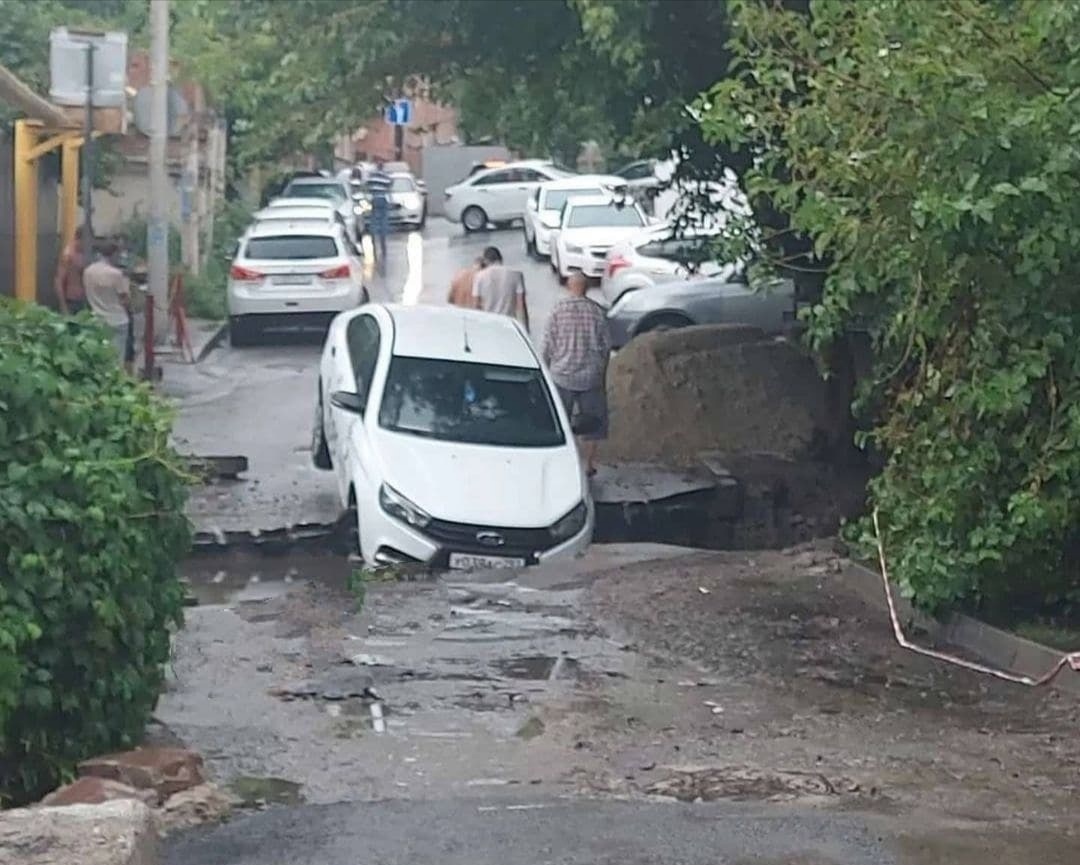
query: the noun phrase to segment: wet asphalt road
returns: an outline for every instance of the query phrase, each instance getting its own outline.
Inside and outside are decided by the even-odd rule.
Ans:
[[[233,349],[226,340],[199,365],[169,364],[164,371],[163,390],[177,402],[180,413],[174,430],[180,450],[199,455],[247,455],[251,468],[242,481],[198,491],[188,509],[197,530],[274,529],[306,522],[332,523],[341,512],[331,477],[311,467],[310,444],[321,333],[280,330],[267,333],[259,346]],[[444,304],[452,276],[490,245],[499,247],[507,264],[524,272],[533,333],[536,340],[562,290],[548,264],[527,258],[520,228],[466,235],[459,226],[434,218],[422,232],[392,234],[385,274],[372,267],[366,280],[373,301],[413,304]]]
[[[473,760],[461,742],[455,744],[461,760],[448,759],[440,789],[405,791],[389,773],[364,762],[379,759],[370,740],[321,747],[315,729],[286,731],[295,741],[284,750],[310,762],[303,768],[288,763],[277,739],[244,714],[246,703],[227,674],[265,659],[252,633],[236,648],[252,657],[222,663],[212,652],[225,650],[235,642],[213,632],[220,607],[208,607],[190,622],[188,671],[159,708],[170,724],[219,762],[281,763],[280,770],[305,779],[310,804],[241,815],[221,827],[194,830],[167,840],[166,862],[187,865],[342,865],[360,862],[501,865],[505,863],[654,863],[876,863],[894,861],[855,817],[809,809],[711,804],[694,806],[655,801],[567,800],[548,785],[522,786],[516,799],[486,795],[464,779],[505,759],[497,736]],[[318,334],[277,333],[255,348],[219,347],[198,367],[169,366],[164,386],[180,408],[176,431],[181,448],[197,454],[246,454],[251,467],[244,480],[210,486],[195,496],[190,510],[197,528],[247,529],[336,520],[340,510],[331,477],[311,467],[309,440],[320,342]],[[411,303],[444,303],[452,275],[489,245],[499,246],[508,265],[524,271],[534,335],[539,334],[561,290],[548,265],[525,257],[520,228],[465,237],[458,226],[434,220],[423,234],[395,234],[385,274],[370,274],[372,300]],[[563,770],[537,740],[525,752],[534,777]],[[337,788],[335,778],[348,775],[323,762],[351,759],[357,788]],[[375,781],[382,772],[397,801],[386,801]],[[270,706],[264,708],[283,724],[292,716]],[[321,724],[295,706],[297,720]],[[230,693],[237,699],[214,703],[214,697]]]
[[[171,844],[165,865],[404,865],[630,865],[830,865],[886,865],[898,861],[880,846],[875,834],[848,817],[775,807],[596,801],[491,801],[384,802],[296,808],[253,815],[206,833],[188,835]]]

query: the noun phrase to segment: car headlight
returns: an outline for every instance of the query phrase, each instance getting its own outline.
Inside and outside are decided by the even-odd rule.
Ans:
[[[570,254],[582,254],[584,250],[581,246],[576,245],[567,243],[565,246],[566,252]]]
[[[575,536],[584,528],[587,517],[587,506],[583,500],[576,507],[550,527],[549,531],[554,541],[564,541]]]
[[[372,209],[371,203],[366,200],[362,200],[355,205],[353,211],[355,215],[362,215],[368,212]]]
[[[426,527],[431,521],[431,516],[421,509],[404,496],[388,485],[384,484],[380,487],[379,496],[380,505],[384,512],[410,525],[420,528]]]
[[[403,206],[407,209],[419,209],[421,205],[420,195],[413,193],[408,193],[410,194],[403,195],[401,201]]]

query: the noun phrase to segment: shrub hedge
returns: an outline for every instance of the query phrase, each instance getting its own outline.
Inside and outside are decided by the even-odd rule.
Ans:
[[[87,317],[66,320],[44,309],[0,299],[0,804],[29,802],[67,779],[80,758],[137,743],[161,690],[170,647],[170,628],[181,623],[183,594],[175,566],[191,541],[183,510],[187,483],[170,441],[171,412],[147,387],[124,376],[105,333]]]

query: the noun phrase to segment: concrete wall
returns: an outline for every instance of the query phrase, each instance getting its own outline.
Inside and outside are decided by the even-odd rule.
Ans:
[[[509,152],[506,147],[496,145],[484,146],[447,145],[426,147],[423,151],[421,176],[427,185],[429,194],[429,214],[437,216],[444,215],[444,192],[446,188],[465,178],[474,163],[489,159],[509,159]]]
[[[40,159],[39,166],[38,236],[38,300],[50,306],[55,304],[52,287],[59,250],[59,233],[58,224],[59,198],[58,194],[59,160],[58,155],[52,154]],[[0,129],[0,295],[14,296],[14,221],[15,217],[13,179],[13,146],[11,128]]]
[[[93,200],[93,221],[95,234],[100,236],[112,234],[134,217],[146,218],[149,213],[150,195],[146,164],[127,163],[122,165],[111,179],[107,190],[95,190]],[[176,226],[181,223],[181,196],[178,172],[174,168],[170,173],[168,212],[169,221]]]

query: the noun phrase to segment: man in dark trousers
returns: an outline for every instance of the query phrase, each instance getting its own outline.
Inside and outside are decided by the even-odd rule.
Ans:
[[[384,161],[377,157],[374,170],[368,175],[366,183],[372,206],[369,229],[372,239],[373,250],[381,270],[385,271],[387,252],[387,235],[389,231],[389,195],[392,185],[392,179],[384,168]]]
[[[568,281],[568,294],[555,305],[548,320],[542,342],[541,355],[551,374],[567,412],[573,422],[575,416],[588,428],[577,436],[588,476],[596,473],[595,461],[598,442],[606,438],[608,429],[608,410],[606,392],[606,374],[611,347],[605,314],[600,306],[586,297],[588,282],[583,272],[574,271]]]

